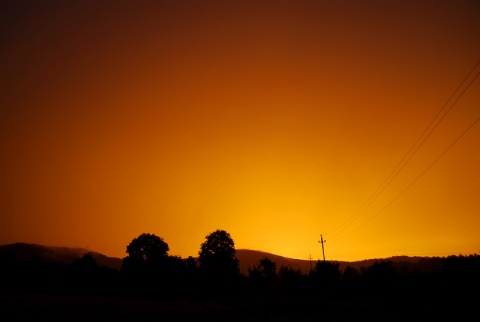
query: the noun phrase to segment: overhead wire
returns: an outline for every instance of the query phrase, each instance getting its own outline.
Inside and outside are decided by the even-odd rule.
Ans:
[[[469,78],[480,63],[480,58],[464,78],[451,95],[429,124],[403,157],[386,178],[375,191],[359,209],[341,225],[337,229],[333,231],[330,239],[337,237],[358,219],[378,197],[390,184],[430,136],[451,110],[480,74],[480,72],[478,72],[458,96],[455,100],[441,117],[440,116],[453,98]]]
[[[361,229],[384,211],[390,206],[402,195],[409,189],[436,163],[464,136],[474,125],[480,121],[480,116],[472,123],[452,142],[440,155],[435,158],[433,162],[427,167],[413,180],[394,198],[386,205],[379,211],[373,216],[356,229],[348,234],[341,237],[343,238],[347,237]]]

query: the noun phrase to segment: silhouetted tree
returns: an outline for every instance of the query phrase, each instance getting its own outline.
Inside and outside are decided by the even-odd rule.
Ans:
[[[9,251],[9,252],[0,253],[0,283],[3,287],[0,287],[0,295],[7,291],[9,292],[19,288],[18,281],[20,276],[19,271],[19,264],[15,257],[13,253]]]
[[[39,292],[56,292],[59,286],[60,278],[64,273],[66,268],[68,265],[63,263],[46,260],[40,257],[34,256],[33,258],[22,260],[17,260],[15,267],[15,274],[17,279],[15,282],[15,288],[21,290]]]
[[[312,275],[316,284],[322,288],[326,289],[330,291],[337,285],[340,279],[341,273],[339,269],[339,264],[337,263],[326,261],[322,261],[318,260],[316,264],[314,271]]]
[[[185,288],[189,295],[194,293],[198,290],[199,276],[199,272],[197,263],[197,259],[191,256],[186,257],[188,258],[183,259],[184,271],[183,280],[185,287]]]
[[[360,281],[361,278],[360,273],[357,269],[349,265],[344,270],[341,276],[342,285],[343,287],[343,291],[349,293],[345,295],[350,295],[355,291],[358,289]]]
[[[260,271],[264,277],[269,279],[273,279],[275,278],[277,273],[276,270],[276,263],[269,259],[270,258],[264,257],[266,258],[261,259],[258,267]]]
[[[200,264],[199,268],[202,278],[206,279],[206,282],[212,286],[218,286],[222,285],[225,286],[234,280],[239,274],[239,262],[235,255],[235,249],[234,242],[229,233],[224,230],[217,230],[206,236],[206,241],[201,244],[201,248],[199,252],[199,260]]]
[[[262,290],[271,291],[275,285],[277,281],[277,274],[276,263],[269,259],[270,258],[265,257],[258,262],[260,263],[256,266],[248,269],[248,278],[251,284],[257,291]]]
[[[85,253],[84,256],[78,259],[74,260],[67,270],[66,279],[68,286],[69,290],[77,291],[82,292],[93,292],[94,290],[99,288],[100,276],[100,267],[95,259],[91,253]]]
[[[396,276],[392,261],[388,260],[375,261],[371,266],[361,269],[362,275],[362,279],[370,294],[377,296],[381,296],[382,299],[386,299],[388,294],[392,294],[395,288]]]
[[[300,268],[296,270],[290,267],[282,265],[279,269],[279,278],[280,286],[287,296],[291,296],[295,297],[301,294],[304,290],[306,286],[306,282],[305,277]]]
[[[270,258],[265,257],[258,262],[260,263],[256,266],[248,269],[249,275],[257,275],[264,279],[272,279],[276,278],[277,273],[276,268],[276,263],[269,259]]]
[[[71,265],[72,270],[80,273],[83,275],[92,275],[98,272],[99,268],[100,268],[92,253],[87,253],[81,258],[74,260]]]
[[[376,261],[370,266],[362,270],[365,277],[370,281],[377,284],[383,284],[392,280],[395,275],[394,268],[392,264],[392,261],[388,260],[384,260],[380,261]]]
[[[197,271],[197,261],[194,257],[190,256],[188,256],[184,261],[186,268],[186,270],[190,273],[195,274]]]
[[[127,247],[127,251],[128,255],[123,260],[122,266],[121,270],[126,279],[128,287],[140,292],[154,292],[161,287],[165,287],[165,283],[168,279],[168,273],[169,259],[168,255],[169,247],[167,243],[160,237],[153,234],[144,233],[133,239]]]
[[[477,292],[480,285],[480,256],[476,255],[467,256],[463,255],[455,256],[449,256],[445,258],[443,272],[442,276],[444,289],[448,289],[453,293],[474,294],[472,293]]]
[[[123,259],[122,270],[126,272],[143,273],[150,273],[160,269],[161,265],[165,263],[168,256],[169,246],[162,238],[152,234],[144,233],[133,239],[127,247],[126,251],[128,255]]]
[[[159,273],[161,273],[163,277],[163,287],[168,288],[168,290],[171,295],[175,294],[179,294],[183,292],[186,288],[191,286],[187,277],[187,268],[184,261],[181,257],[177,256],[168,256],[162,268]]]

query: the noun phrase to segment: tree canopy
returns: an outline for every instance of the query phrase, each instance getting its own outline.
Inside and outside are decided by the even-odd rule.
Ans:
[[[235,247],[234,242],[229,233],[224,230],[217,230],[206,236],[205,242],[201,244],[201,248],[199,254],[200,269],[207,273],[214,274],[218,276],[222,276],[234,274],[239,274],[239,262],[235,255]]]
[[[159,269],[165,262],[168,257],[169,246],[162,238],[153,234],[143,233],[132,240],[132,241],[127,247],[126,251],[128,256],[123,259],[123,264],[122,268],[126,271],[149,271]]]

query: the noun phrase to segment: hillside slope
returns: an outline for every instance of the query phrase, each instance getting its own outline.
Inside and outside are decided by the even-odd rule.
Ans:
[[[34,258],[40,258],[49,261],[69,264],[73,262],[73,261],[82,257],[88,253],[92,254],[99,265],[119,270],[121,267],[122,259],[113,257],[109,257],[103,254],[97,252],[82,248],[59,247],[25,243],[12,243],[14,244],[0,245],[0,254],[7,253],[11,254],[17,259],[22,260],[26,260]]]
[[[5,253],[10,253],[16,258],[22,260],[34,258],[41,258],[48,261],[70,264],[76,259],[83,257],[87,253],[91,253],[99,265],[120,270],[122,263],[122,258],[110,257],[97,252],[82,248],[58,247],[24,243],[12,243],[14,244],[0,245],[0,254]],[[257,266],[262,259],[266,257],[276,263],[277,271],[283,266],[291,268],[295,270],[301,270],[302,273],[308,273],[311,269],[315,267],[317,260],[309,260],[293,259],[270,253],[256,250],[242,249],[236,249],[236,256],[239,261],[240,271],[243,274],[248,275],[248,269]],[[400,269],[406,269],[410,270],[417,269],[421,271],[431,271],[441,269],[443,264],[443,258],[437,258],[398,256],[382,259],[371,259],[360,261],[352,262],[332,261],[339,264],[340,271],[342,271],[348,266],[358,269],[369,266],[378,261],[388,260],[392,262],[394,266]]]
[[[441,269],[443,264],[442,258],[395,256],[396,257],[363,260],[354,262],[338,261],[329,261],[339,264],[339,268],[342,273],[344,269],[349,266],[359,270],[363,267],[366,268],[378,261],[391,261],[393,266],[402,270],[411,270],[416,269],[422,271],[432,271]],[[260,260],[266,257],[275,262],[278,270],[282,265],[296,270],[300,269],[304,273],[308,273],[311,269],[315,267],[317,260],[305,260],[288,258],[273,254],[256,250],[238,249],[236,252],[236,256],[239,260],[241,273],[248,274],[248,269],[258,265]]]

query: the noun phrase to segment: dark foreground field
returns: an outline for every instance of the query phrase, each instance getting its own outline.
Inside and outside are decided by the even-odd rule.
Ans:
[[[377,260],[369,266],[358,268],[350,267],[340,270],[338,263],[318,261],[313,269],[307,273],[282,265],[278,269],[272,260],[264,258],[244,275],[235,270],[228,270],[230,266],[214,266],[198,266],[195,260],[164,256],[158,263],[140,262],[136,266],[129,262],[121,270],[99,265],[90,253],[69,263],[49,260],[40,256],[23,257],[14,252],[5,252],[0,258],[0,321],[232,321],[401,321],[480,321],[480,256],[476,255],[435,258],[419,262],[413,266],[409,263],[399,264],[389,260]]]
[[[444,321],[449,320],[458,321],[466,319],[470,320],[478,318],[478,303],[472,299],[462,303],[451,299],[408,299],[346,300],[338,301],[300,297],[294,298],[255,298],[251,297],[203,298],[181,298],[171,299],[148,297],[67,295],[30,294],[29,295],[1,295],[0,300],[0,310],[6,321],[32,320],[61,321],[226,321]]]

